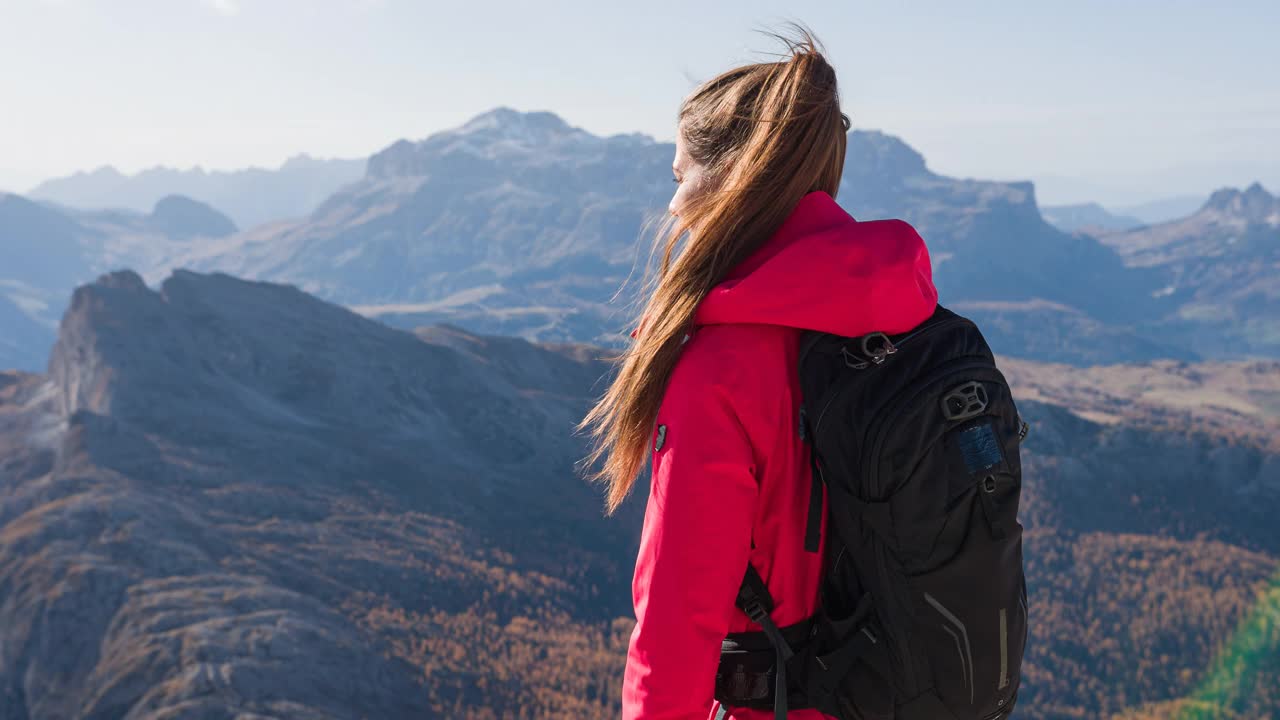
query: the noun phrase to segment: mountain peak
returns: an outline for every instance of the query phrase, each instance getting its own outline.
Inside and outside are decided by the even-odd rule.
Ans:
[[[280,170],[300,169],[317,166],[324,162],[316,158],[307,153],[303,152],[292,156],[286,159],[280,166]]]
[[[389,146],[371,156],[368,161],[365,174],[370,177],[388,177],[421,174],[421,164],[418,160],[418,145],[406,139],[400,139]]]
[[[63,392],[62,408],[69,414],[79,408],[145,416],[154,391],[160,386],[208,389],[221,383],[217,367],[232,376],[244,368],[239,364],[254,355],[280,375],[271,382],[294,376],[298,389],[324,396],[326,377],[300,374],[309,352],[315,351],[306,338],[346,337],[395,341],[401,335],[346,310],[319,301],[290,286],[240,280],[221,274],[206,275],[178,269],[162,282],[158,290],[149,289],[135,270],[121,270],[100,276],[96,281],[77,287],[62,320],[49,365],[51,375]],[[176,395],[166,401],[167,406],[178,407],[183,401]],[[362,377],[377,378],[378,372],[361,373]],[[360,360],[358,352],[349,355],[353,362]],[[356,403],[354,392],[344,402]]]
[[[143,291],[149,290],[145,282],[137,272],[131,269],[122,269],[101,275],[94,284],[103,288]]]
[[[900,178],[929,174],[923,155],[898,137],[878,130],[853,130],[848,136],[846,172],[852,171],[860,177],[883,178]]]
[[[600,139],[586,131],[570,125],[556,114],[548,111],[521,112],[507,106],[501,106],[476,116],[459,127],[438,132],[419,142],[399,140],[371,157],[367,166],[367,175],[371,177],[409,176],[426,174],[434,159],[447,155],[489,162],[501,157],[519,156],[527,157],[558,153],[567,146],[572,147]]]
[[[1231,215],[1254,223],[1276,222],[1280,211],[1280,199],[1270,194],[1260,183],[1255,181],[1244,190],[1228,187],[1217,190],[1212,194],[1201,210],[1211,210]]]
[[[352,162],[354,160],[331,157],[317,157],[305,152],[291,156],[284,161],[279,168],[280,171],[302,171],[322,169]],[[363,163],[363,157],[354,161]]]
[[[509,139],[535,140],[549,136],[560,136],[582,131],[572,127],[563,119],[554,113],[547,111],[522,112],[507,106],[500,106],[476,116],[454,131],[457,135],[481,132],[499,134]]]
[[[81,177],[88,177],[96,179],[118,179],[127,177],[112,165],[104,165],[88,172],[78,171],[72,176]]]
[[[221,212],[206,204],[182,195],[172,194],[161,198],[154,207],[151,218],[168,236],[175,238],[208,237],[214,238],[226,236],[236,232],[237,228],[233,221]]]
[[[580,128],[571,126],[561,117],[550,111],[536,111],[522,112],[506,106],[501,106],[476,116],[458,128],[441,133],[427,140],[455,144],[475,143],[490,148],[490,152],[498,148],[520,152],[539,152],[543,148],[570,142],[594,139],[594,135]]]

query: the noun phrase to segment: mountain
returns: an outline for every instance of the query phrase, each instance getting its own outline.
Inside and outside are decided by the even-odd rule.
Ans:
[[[63,294],[77,282],[83,281],[89,268],[82,249],[82,240],[88,233],[79,223],[58,209],[34,202],[16,194],[0,194],[0,246],[3,250],[4,265],[0,266],[1,279],[11,279],[36,288],[58,287]]]
[[[876,131],[851,131],[838,200],[857,219],[900,217],[912,223],[926,240],[934,263],[934,275],[943,303],[965,309],[980,325],[1001,324],[1002,331],[991,336],[996,352],[1031,358],[1080,364],[1159,358],[1196,359],[1200,354],[1167,342],[1144,328],[1151,317],[1168,313],[1167,301],[1152,294],[1160,286],[1152,272],[1126,267],[1117,253],[1090,236],[1064,233],[1047,223],[1040,214],[1031,182],[997,182],[939,176],[928,169],[923,156],[898,138]]]
[[[174,260],[178,266],[288,283],[403,328],[443,320],[478,332],[512,334],[540,340],[616,343],[627,320],[610,301],[625,282],[624,300],[634,298],[639,275],[649,256],[643,228],[663,213],[671,189],[666,180],[673,146],[641,135],[594,136],[547,112],[523,113],[501,107],[456,128],[414,143],[403,139],[370,158],[365,177],[333,195],[305,220],[244,232]],[[1146,334],[1142,325],[1154,314],[1165,314],[1167,302],[1151,295],[1159,286],[1147,271],[1126,268],[1117,253],[1092,238],[1063,233],[1041,219],[1031,184],[950,179],[928,171],[922,156],[897,138],[874,131],[851,132],[840,202],[857,218],[905,217],[919,228],[934,252],[939,286],[951,301],[1038,303],[1035,314],[1009,315],[1010,342],[998,349],[1014,352],[1035,346],[1038,358],[1082,360],[1077,348],[1096,345],[1109,361],[1167,356],[1191,359],[1199,355]],[[1097,324],[1121,342],[1100,343],[1096,334],[1080,334]],[[1053,324],[1055,345],[1040,341],[1045,321]],[[154,282],[168,270],[157,266],[143,275]]]
[[[121,271],[75,290],[46,375],[0,373],[0,712],[0,718],[258,716],[367,718],[456,717],[455,707],[599,716],[618,691],[614,668],[597,660],[618,650],[610,622],[629,609],[626,559],[634,556],[636,506],[615,521],[601,518],[602,499],[574,473],[582,447],[570,434],[604,368],[585,348],[472,336],[443,326],[408,335],[288,287],[178,272],[153,291],[133,272]],[[551,652],[558,658],[555,667],[535,666],[533,654]]]
[[[157,167],[128,176],[109,166],[43,182],[30,191],[29,197],[84,209],[118,208],[147,213],[164,196],[180,194],[224,210],[239,227],[250,227],[270,221],[304,216],[335,191],[360,177],[364,170],[364,159],[319,159],[303,154],[290,158],[276,169],[254,168],[232,171],[206,171],[198,167],[188,170]]]
[[[81,225],[57,209],[33,202],[18,195],[0,193],[0,368],[43,369],[54,338],[53,330],[69,287],[93,277],[81,243],[94,241],[91,234]]]
[[[1024,415],[1036,416],[1024,452],[1024,553],[1029,577],[1032,656],[1025,677],[1029,692],[1019,698],[1019,718],[1084,717],[1169,718],[1273,717],[1280,709],[1280,540],[1266,516],[1280,508],[1280,362],[1189,363],[1173,361],[1082,369],[1005,359],[1000,362]]]
[[[129,265],[147,267],[165,262],[168,258],[237,233],[237,227],[230,218],[208,205],[184,196],[170,194],[160,199],[148,214],[124,210],[79,210],[62,208],[63,212],[83,228],[82,236],[92,237],[91,241],[81,243],[81,252],[86,264],[97,273]]]
[[[570,429],[603,386],[600,349],[477,335],[447,325],[397,331],[283,285],[178,270],[152,291],[136,273],[122,270],[76,289],[45,374],[0,373],[0,719],[214,717],[614,717],[629,626],[629,580],[642,503],[629,501],[618,518],[602,519],[600,494],[579,480],[574,464],[585,450]],[[1001,358],[1023,415],[1033,427],[1024,447],[1024,521],[1032,636],[1019,718],[1104,717],[1207,704],[1216,716],[1263,717],[1280,708],[1280,537],[1273,530],[1280,500],[1280,362],[1163,362],[1086,368]]]
[[[175,267],[287,283],[402,329],[443,321],[485,334],[515,335],[538,341],[618,344],[631,319],[623,309],[636,300],[643,270],[652,259],[646,229],[664,213],[671,188],[665,181],[673,146],[636,133],[599,138],[548,112],[519,112],[503,106],[420,141],[399,140],[366,161],[364,176],[345,184],[306,215],[233,232],[209,210],[203,221],[187,218],[194,210],[151,214],[147,231],[138,230],[139,212],[61,210],[94,235],[82,260],[96,273],[132,266],[149,282],[160,282]],[[1234,340],[1266,331],[1270,308],[1236,319],[1213,308],[1238,306],[1240,293],[1223,283],[1210,283],[1195,297],[1171,292],[1178,269],[1133,261],[1116,243],[1117,233],[1092,224],[1086,232],[1064,232],[1044,219],[1073,224],[1055,208],[1040,211],[1032,184],[943,177],[931,171],[922,155],[898,138],[876,131],[851,131],[839,200],[858,219],[901,217],[916,225],[930,246],[943,303],[965,310],[989,328],[996,351],[1028,358],[1081,365],[1169,358],[1184,360],[1277,354],[1274,341]],[[72,284],[39,285],[43,302],[56,311]],[[1226,327],[1212,329],[1213,343],[1194,339],[1206,316],[1229,318]],[[1195,272],[1227,275],[1239,268],[1213,260]],[[285,166],[301,171],[320,162],[300,159]],[[1099,207],[1075,208],[1098,221]],[[158,218],[173,218],[180,227],[166,227]],[[195,233],[180,226],[188,221],[200,227]],[[76,283],[93,276],[80,269]],[[49,325],[57,314],[35,318]]]
[[[1073,205],[1043,206],[1040,210],[1046,221],[1061,230],[1068,232],[1093,229],[1112,230],[1128,230],[1144,224],[1142,220],[1132,216],[1114,214],[1096,203],[1086,203]]]
[[[181,239],[188,239],[196,237],[219,238],[235,233],[237,229],[236,225],[226,216],[207,205],[180,195],[168,195],[158,200],[149,218],[159,231],[170,238]]]
[[[1204,203],[1205,199],[1203,195],[1181,195],[1142,203],[1111,206],[1111,211],[1121,216],[1130,216],[1138,219],[1144,224],[1154,224],[1166,222],[1183,218],[1193,213]]]
[[[0,307],[0,368],[42,369],[53,341],[53,330],[71,288],[103,272],[120,267],[161,265],[173,256],[212,239],[231,235],[238,230],[231,220],[214,209],[184,196],[170,195],[161,198],[149,214],[120,210],[76,210],[11,194],[0,195]]]
[[[133,266],[149,282],[159,282],[175,267],[294,284],[307,291],[403,329],[441,321],[486,334],[515,335],[538,341],[618,344],[630,319],[622,309],[635,300],[645,265],[651,261],[645,229],[663,213],[671,189],[664,183],[673,147],[639,134],[597,137],[552,114],[499,108],[418,142],[400,140],[367,160],[365,175],[321,201],[310,215],[226,234],[232,224],[207,216],[198,230],[201,240],[152,220],[147,233],[138,231],[136,212],[63,212],[101,237],[87,261],[94,272]],[[922,155],[896,137],[878,131],[851,131],[839,201],[858,219],[901,217],[913,223],[929,243],[944,303],[966,310],[987,327],[997,352],[1076,364],[1236,356],[1216,343],[1187,343],[1185,315],[1200,312],[1169,293],[1166,269],[1127,262],[1115,248],[1093,236],[1103,231],[1065,233],[1044,220],[1031,183],[948,178],[930,171]],[[46,289],[46,299],[63,297],[70,283]]]
[[[1212,349],[1181,345],[1153,332],[1135,332],[1125,327],[1112,325],[1068,305],[1041,300],[1021,301],[961,301],[945,303],[952,309],[977,321],[991,346],[1001,352],[1024,358],[1035,358],[1081,366],[1088,366],[1112,363],[1118,358],[1159,358],[1189,361],[1216,354]]]
[[[54,334],[51,329],[35,321],[14,302],[4,294],[0,294],[0,368],[11,368],[27,370],[34,370],[42,368],[47,359],[48,352],[54,341]]]
[[[242,233],[177,260],[182,267],[292,283],[329,300],[355,306],[387,306],[406,316],[406,327],[430,321],[455,321],[479,307],[481,323],[467,323],[469,329],[485,332],[499,330],[543,340],[600,340],[612,337],[623,324],[607,302],[641,259],[636,240],[642,223],[667,201],[671,147],[634,134],[601,138],[569,125],[552,113],[520,113],[502,107],[455,129],[416,143],[401,140],[369,159],[367,176],[326,200],[307,220]],[[144,277],[156,278],[165,272],[160,267]]]
[[[1031,182],[998,182],[950,178],[931,173],[921,155],[897,138],[880,132],[852,132],[839,197],[843,206],[858,219],[900,217],[914,224],[929,245],[939,290],[953,301],[1022,301],[1041,300],[1058,303],[1112,322],[1132,321],[1153,310],[1154,304],[1146,291],[1147,279],[1126,269],[1117,254],[1092,239],[1063,233],[1045,222],[1040,214]],[[1063,269],[1071,268],[1074,277],[1064,278]]]
[[[1182,219],[1120,233],[1103,234],[1100,239],[1121,254],[1129,267],[1159,272],[1163,285],[1161,293],[1174,302],[1178,311],[1158,326],[1169,337],[1183,337],[1187,346],[1214,346],[1218,357],[1257,355],[1274,356],[1280,352],[1280,277],[1280,200],[1256,182],[1243,190],[1226,187],[1215,192],[1196,213]]]

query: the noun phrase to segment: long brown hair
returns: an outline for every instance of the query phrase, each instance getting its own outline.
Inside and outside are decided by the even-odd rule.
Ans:
[[[712,188],[689,201],[678,218],[668,218],[654,246],[663,248],[661,263],[651,277],[652,292],[639,315],[637,340],[617,357],[617,373],[605,394],[579,424],[597,443],[584,464],[599,468],[590,478],[607,483],[606,509],[611,514],[627,496],[647,461],[653,427],[670,377],[700,301],[733,268],[761,246],[774,233],[806,193],[821,190],[835,197],[841,179],[849,121],[840,109],[835,72],[823,55],[819,42],[806,27],[792,23],[793,36],[767,33],[787,45],[786,60],[740,66],[701,84],[681,103],[677,124],[691,159],[704,167]],[[687,232],[687,241],[678,255],[675,248]]]

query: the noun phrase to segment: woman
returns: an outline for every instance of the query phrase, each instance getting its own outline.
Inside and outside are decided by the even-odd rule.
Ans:
[[[607,483],[610,513],[624,500],[647,460],[652,459],[652,479],[633,584],[636,619],[623,680],[624,719],[769,718],[771,711],[721,710],[712,698],[722,639],[729,633],[761,629],[733,604],[748,561],[759,571],[776,603],[772,618],[780,627],[803,621],[817,610],[825,527],[820,528],[819,543],[805,543],[812,485],[807,447],[798,432],[799,390],[795,367],[800,333],[809,328],[853,337],[874,331],[904,332],[930,317],[937,303],[926,246],[909,224],[896,220],[857,222],[835,203],[843,168],[848,120],[840,110],[835,75],[811,34],[801,29],[784,61],[747,65],[724,73],[696,89],[681,105],[673,169],[676,182],[661,271],[612,386],[584,421],[599,441],[592,460],[604,460],[598,477]],[[813,710],[795,710],[794,720],[825,717]],[[688,233],[684,249],[676,254],[677,239]]]

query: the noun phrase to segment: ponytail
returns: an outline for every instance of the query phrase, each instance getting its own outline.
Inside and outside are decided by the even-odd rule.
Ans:
[[[590,478],[607,484],[606,510],[611,514],[628,495],[649,456],[650,439],[667,384],[678,359],[684,337],[703,298],[735,267],[765,243],[807,193],[820,190],[836,197],[843,168],[849,119],[840,110],[835,73],[810,31],[794,24],[795,38],[769,33],[787,45],[788,59],[733,68],[698,87],[681,105],[678,126],[692,159],[704,167],[713,181],[712,189],[690,201],[677,218],[668,218],[654,246],[663,248],[662,261],[650,283],[653,289],[641,313],[636,341],[617,358],[618,371],[610,387],[580,424],[596,442],[585,462],[590,468],[604,463]],[[677,242],[687,234],[686,246],[677,254]]]

